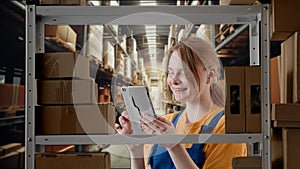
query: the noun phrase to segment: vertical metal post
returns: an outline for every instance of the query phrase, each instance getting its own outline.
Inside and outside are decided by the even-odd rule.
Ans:
[[[262,69],[261,73],[262,89],[262,132],[263,138],[262,143],[263,141],[262,148],[262,168],[266,169],[270,169],[271,167],[270,140],[270,126],[271,128],[270,121],[270,87],[269,89],[270,83],[269,84],[270,80],[269,81],[270,75],[269,69],[270,55],[270,46],[269,25],[269,5],[262,5],[262,9],[261,18],[262,16],[261,25],[261,57]]]
[[[35,114],[35,102],[36,104],[35,97],[35,83],[34,79],[35,75],[35,68],[34,70],[35,63],[36,41],[35,37],[36,29],[35,5],[27,5],[26,8],[26,81],[26,85],[25,95],[26,93],[25,102],[26,106],[25,111],[25,169],[33,169],[35,165],[34,160],[35,162]]]

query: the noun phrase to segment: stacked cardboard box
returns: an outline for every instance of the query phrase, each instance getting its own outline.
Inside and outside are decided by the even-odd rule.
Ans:
[[[300,22],[294,17],[298,15],[300,7],[300,1],[296,0],[284,0],[286,1],[278,0],[272,0],[271,4],[270,17],[270,34],[271,40],[276,41],[281,41],[285,40],[295,32],[300,30]]]
[[[0,84],[0,109],[5,110],[5,111],[8,110],[13,107],[17,108],[24,107],[25,103],[25,89],[24,85],[8,84]]]
[[[115,111],[113,106],[109,105],[98,105],[98,86],[93,79],[90,79],[89,70],[89,61],[84,57],[72,52],[65,53],[49,53],[41,54],[36,56],[37,63],[36,67],[37,88],[37,103],[42,105],[36,108],[37,122],[37,131],[42,134],[81,134],[88,133],[107,134],[114,133],[112,128],[115,118]]]
[[[88,27],[88,39],[86,43],[87,52],[87,56],[90,57],[92,57],[100,61],[101,63],[103,60],[103,33],[104,29],[103,25],[92,25]]]
[[[261,133],[261,93],[260,89],[261,79],[261,67],[236,67],[225,67],[226,83],[226,91],[225,116],[225,129],[226,133]]]
[[[70,26],[66,25],[45,25],[45,38],[55,42],[59,44],[70,51],[76,52],[76,41],[77,35],[76,33]]]
[[[44,153],[38,154],[35,156],[36,162],[36,169],[72,169],[80,169],[84,168],[95,169],[110,169],[110,154],[108,153],[102,152],[104,153],[94,153],[74,154],[54,154]]]
[[[280,157],[281,157],[281,161],[283,161],[283,168],[286,169],[298,168],[300,167],[299,162],[299,158],[300,154],[299,154],[298,150],[300,147],[298,144],[300,140],[300,136],[299,138],[300,132],[300,104],[273,104],[272,107],[272,112],[271,117],[274,129],[273,130],[278,132],[279,137],[272,137],[270,142],[276,144],[281,143],[280,145],[275,148],[272,145],[272,149],[275,150],[282,149],[282,151],[277,151],[277,153],[273,156]],[[278,160],[279,158],[277,158],[277,162]]]

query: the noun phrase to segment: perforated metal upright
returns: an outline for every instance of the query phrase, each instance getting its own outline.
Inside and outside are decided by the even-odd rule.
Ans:
[[[256,6],[157,6],[153,7],[129,6],[111,7],[79,6],[42,6],[28,5],[26,8],[26,165],[26,169],[33,169],[35,165],[35,161],[34,156],[37,151],[38,145],[50,145],[75,144],[79,145],[96,144],[115,144],[138,143],[255,143],[257,142],[262,143],[262,161],[264,169],[270,169],[270,119],[269,86],[269,50],[269,9],[268,5]],[[44,24],[63,25],[61,24],[78,25],[108,24],[123,25],[135,25],[154,24],[159,25],[182,24],[200,24],[198,23],[211,24],[223,24],[227,23],[238,24],[249,24],[250,37],[250,65],[261,65],[262,69],[262,133],[250,134],[219,134],[215,135],[209,134],[183,135],[163,135],[152,137],[138,136],[138,135],[130,137],[119,135],[35,135],[35,119],[36,93],[35,70],[35,53],[44,53]],[[174,19],[168,19],[170,15],[175,16]],[[119,18],[130,17],[130,19],[121,19]]]

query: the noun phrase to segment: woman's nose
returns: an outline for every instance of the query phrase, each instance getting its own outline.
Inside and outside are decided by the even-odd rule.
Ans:
[[[181,83],[181,81],[178,76],[172,76],[170,77],[171,79],[171,83],[177,85]]]

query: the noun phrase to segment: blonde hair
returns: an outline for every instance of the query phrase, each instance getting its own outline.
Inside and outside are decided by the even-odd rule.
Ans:
[[[190,37],[179,41],[176,45],[171,48],[167,60],[166,65],[168,65],[171,54],[176,50],[181,58],[181,59],[189,69],[192,73],[199,88],[200,86],[200,78],[197,71],[197,64],[202,63],[205,69],[209,70],[212,66],[215,70],[216,75],[214,81],[213,79],[210,88],[212,100],[214,103],[224,108],[225,102],[225,98],[224,81],[219,80],[221,73],[221,67],[222,69],[221,63],[213,47],[208,43],[202,39],[195,37]]]

